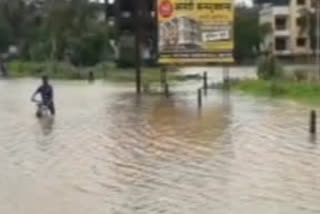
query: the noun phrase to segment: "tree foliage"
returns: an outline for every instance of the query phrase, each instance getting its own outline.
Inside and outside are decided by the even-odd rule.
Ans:
[[[251,8],[243,6],[236,7],[235,20],[235,28],[234,26],[235,34],[235,47],[234,54],[237,61],[240,62],[246,59],[255,58],[259,49],[259,45],[261,40],[261,34],[259,24],[259,18],[258,9],[254,8]]]
[[[104,12],[104,7],[88,0],[48,0],[39,6],[33,0],[30,4],[23,0],[0,1],[0,52],[5,51],[10,44],[18,46],[20,51],[20,57],[27,59],[40,61],[49,60],[56,60],[60,61],[67,60],[74,64],[83,66],[96,64],[102,58],[108,47],[108,32],[105,23],[101,23],[97,18],[97,14]]]
[[[7,51],[9,43],[10,43],[11,35],[11,30],[8,23],[7,23],[3,20],[0,17],[0,53],[3,52]]]

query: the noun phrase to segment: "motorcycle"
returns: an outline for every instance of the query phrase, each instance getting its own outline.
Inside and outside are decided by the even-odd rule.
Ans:
[[[48,116],[49,114],[49,110],[47,106],[43,104],[43,102],[36,99],[32,99],[32,103],[33,101],[36,105],[37,106],[36,115],[37,118],[41,118],[45,116]]]

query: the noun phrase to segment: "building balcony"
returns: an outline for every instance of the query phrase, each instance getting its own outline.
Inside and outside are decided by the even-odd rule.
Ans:
[[[294,51],[296,55],[309,55],[313,53],[312,49],[307,47],[303,47],[305,48],[296,48]]]
[[[289,29],[280,30],[276,30],[276,28],[273,33],[275,35],[273,36],[280,37],[289,37],[291,34]]]
[[[290,14],[289,9],[289,7],[287,6],[274,6],[273,9],[273,15],[276,16],[280,15],[283,16],[288,16]]]
[[[289,56],[293,55],[292,51],[288,50],[275,50],[274,53],[275,55],[280,56]]]

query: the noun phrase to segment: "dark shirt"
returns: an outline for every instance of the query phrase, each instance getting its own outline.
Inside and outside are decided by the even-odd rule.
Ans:
[[[51,103],[49,102],[53,102],[53,89],[51,85],[49,84],[48,84],[40,86],[37,90],[36,93],[39,93],[41,95],[42,101],[45,105],[47,105]]]

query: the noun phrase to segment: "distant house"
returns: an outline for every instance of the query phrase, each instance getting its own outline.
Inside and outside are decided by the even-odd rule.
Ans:
[[[270,29],[264,36],[264,40],[261,44],[261,50],[263,51],[270,52],[279,57],[300,57],[307,56],[312,54],[310,31],[310,26],[309,21],[306,16],[306,12],[312,11],[312,0],[278,0],[276,1],[269,1],[261,6],[260,15],[260,24],[262,27],[268,25]]]

